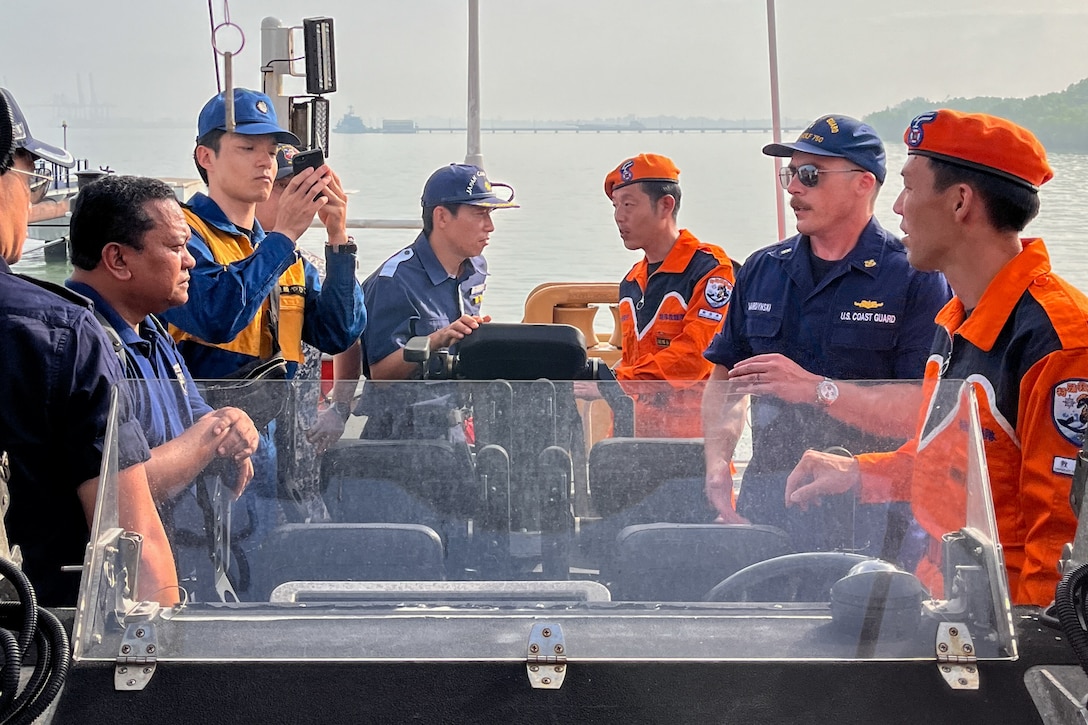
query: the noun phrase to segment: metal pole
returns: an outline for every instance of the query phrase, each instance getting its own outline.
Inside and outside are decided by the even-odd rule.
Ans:
[[[283,77],[290,74],[290,59],[292,55],[291,29],[283,26],[282,22],[274,17],[266,17],[262,20],[261,31],[261,89],[272,101],[281,127],[290,129],[290,116],[289,97],[284,92]]]
[[[781,143],[781,123],[779,95],[776,30],[775,7],[775,0],[767,0],[767,13],[770,71],[770,81],[773,143]],[[771,157],[775,173],[774,178],[778,239],[782,240],[786,237],[785,228],[785,221],[784,200],[777,176],[780,165],[778,157]]]
[[[465,163],[483,168],[483,159],[481,145],[480,103],[479,27],[479,0],[469,0],[468,5],[469,13],[468,36],[468,97],[467,120],[467,148]]]

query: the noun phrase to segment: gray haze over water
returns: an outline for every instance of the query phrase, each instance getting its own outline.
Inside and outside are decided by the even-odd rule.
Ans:
[[[519,321],[527,293],[539,283],[559,281],[618,281],[640,256],[625,249],[612,220],[612,205],[603,192],[603,176],[625,158],[641,152],[663,153],[673,158],[681,170],[682,201],[679,221],[703,240],[721,245],[731,256],[741,261],[755,250],[776,241],[775,194],[779,193],[773,161],[760,152],[772,136],[764,133],[483,134],[482,141],[490,179],[514,185],[521,208],[493,212],[496,229],[485,252],[491,272],[483,310],[501,321]],[[464,159],[465,141],[461,134],[332,134],[330,163],[354,192],[349,199],[349,216],[373,219],[420,219],[419,199],[424,181],[437,166]],[[1046,238],[1058,273],[1088,291],[1088,249],[1084,237],[1083,190],[1088,184],[1088,155],[1060,154],[1050,158],[1057,176],[1041,189],[1042,212],[1026,233]],[[194,177],[191,136],[185,129],[90,129],[77,134],[78,146],[96,163],[107,162],[120,173]],[[388,257],[412,241],[417,232],[406,230],[354,230],[360,249],[359,275],[364,278]],[[899,218],[890,209],[902,186],[899,175],[906,151],[899,139],[887,139],[889,174],[877,204],[877,217],[889,230],[898,231]],[[311,230],[302,240],[303,246],[320,253],[325,238],[320,230]],[[41,254],[28,254],[19,271],[41,274]],[[793,228],[793,214],[786,209],[787,229]],[[64,271],[53,269],[48,276],[63,278]],[[611,323],[601,313],[597,324]]]
[[[758,0],[550,0],[546,2],[481,0],[482,114],[485,119],[566,120],[665,115],[749,119],[770,117],[765,3]],[[804,120],[830,112],[859,116],[919,95],[935,100],[974,95],[1028,96],[1061,90],[1088,76],[1088,2],[1068,0],[1029,4],[1007,0],[919,0],[908,5],[843,0],[830,4],[777,0],[782,114]],[[8,33],[0,50],[0,82],[20,99],[36,136],[60,144],[60,120],[69,120],[68,145],[77,156],[130,174],[195,177],[191,157],[197,112],[216,89],[206,3],[121,0],[31,2],[0,0],[3,18],[23,32]],[[487,252],[493,272],[484,309],[502,320],[520,319],[523,296],[539,282],[559,280],[616,280],[638,257],[622,248],[601,185],[605,173],[624,158],[642,152],[668,153],[681,167],[684,193],[681,223],[740,259],[775,239],[773,163],[759,153],[767,134],[607,134],[483,135],[483,152],[491,179],[513,183],[524,208],[495,213],[497,228]],[[291,25],[308,16],[330,15],[336,24],[339,90],[330,96],[334,120],[351,106],[371,124],[386,118],[447,119],[452,126],[463,122],[466,105],[467,0],[333,1],[231,0],[230,15],[247,37],[234,71],[237,85],[259,86],[261,18],[271,15]],[[351,215],[370,218],[418,218],[421,183],[435,167],[465,158],[464,136],[332,135],[331,161],[352,190]],[[1059,273],[1088,289],[1088,251],[1084,250],[1081,199],[1088,177],[1088,156],[1064,155],[1052,159],[1059,175],[1044,188],[1042,217],[1028,229],[1049,239]],[[363,275],[414,237],[410,231],[359,232]],[[889,177],[877,213],[886,226],[896,230],[899,219],[890,211],[903,158],[900,139],[889,139]],[[86,107],[93,83],[94,98],[113,119],[96,127],[69,115],[81,86]],[[312,231],[304,243],[318,249],[321,235]],[[222,0],[213,1],[216,20],[224,18]],[[301,80],[287,91],[302,92]]]
[[[482,110],[485,119],[582,119],[668,115],[742,119],[769,117],[766,6],[761,0],[550,0],[546,2],[481,0]],[[1016,0],[917,0],[909,4],[852,0],[824,3],[777,0],[782,112],[788,118],[812,118],[830,111],[859,116],[912,97],[944,98],[977,95],[1028,96],[1060,90],[1088,75],[1088,55],[1082,50],[1088,33],[1088,2],[1057,0],[1031,4]],[[194,126],[198,109],[216,90],[206,2],[114,0],[0,0],[4,21],[23,32],[7,33],[0,51],[0,79],[34,114],[36,131],[52,119],[59,97],[77,100],[77,73],[87,102],[93,92],[114,118]],[[246,46],[237,60],[236,84],[256,86],[259,82],[261,19],[269,15],[295,25],[305,16],[332,15],[336,24],[339,90],[331,96],[335,118],[351,104],[363,118],[465,118],[467,0],[322,0],[230,0],[230,17],[246,35]],[[212,1],[217,22],[224,19],[223,0]]]

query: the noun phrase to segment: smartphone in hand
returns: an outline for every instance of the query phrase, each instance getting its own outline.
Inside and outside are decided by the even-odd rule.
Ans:
[[[295,154],[292,159],[292,164],[293,174],[297,174],[304,169],[309,168],[317,169],[323,165],[325,160],[322,148],[318,147],[313,149]],[[323,193],[315,196],[315,200],[325,195]]]
[[[306,168],[318,168],[324,164],[324,155],[322,149],[320,147],[309,150],[296,153],[292,159],[293,174],[297,174],[302,170]]]

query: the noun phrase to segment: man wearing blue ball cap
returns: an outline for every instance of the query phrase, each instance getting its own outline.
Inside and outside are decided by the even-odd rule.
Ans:
[[[797,219],[797,235],[753,253],[740,270],[724,325],[704,355],[715,364],[710,381],[733,381],[733,386],[709,385],[703,403],[708,496],[726,522],[744,520],[777,526],[789,532],[796,550],[851,548],[894,559],[910,526],[909,510],[902,506],[889,515],[885,506],[858,507],[856,514],[830,506],[814,511],[785,510],[784,497],[786,477],[807,448],[859,451],[880,450],[883,442],[912,433],[913,415],[902,421],[872,421],[872,389],[842,381],[921,378],[936,328],[934,317],[951,295],[943,275],[912,270],[901,242],[874,219],[874,203],[887,174],[884,145],[871,126],[838,114],[819,117],[792,143],[765,145],[764,154],[790,159],[778,175]],[[753,458],[745,472],[735,512],[729,504],[733,484],[728,465],[744,422],[741,392],[752,394]]]
[[[277,153],[280,144],[300,144],[299,138],[279,125],[271,99],[261,92],[240,88],[233,90],[234,128],[229,131],[224,94],[211,98],[200,112],[194,160],[209,193],[194,195],[184,212],[192,233],[189,248],[197,263],[191,272],[189,302],[163,314],[195,379],[221,379],[282,354],[290,378],[303,360],[302,341],[333,355],[351,346],[367,322],[362,292],[355,278],[356,247],[346,232],[346,196],[328,165],[294,174],[280,197],[273,231],[266,232],[255,216],[257,204],[268,200],[277,177]],[[240,501],[247,511],[237,521],[253,520],[256,530],[244,546],[258,546],[262,535],[278,522],[277,481],[273,422],[261,431],[261,444],[253,459],[256,475]],[[330,230],[326,247],[327,277],[323,285],[315,268],[299,256],[297,243],[317,214]]]
[[[493,209],[514,208],[514,190],[509,185],[490,182],[482,169],[472,165],[450,164],[435,171],[426,182],[421,200],[423,231],[412,244],[393,255],[364,281],[363,288],[371,305],[368,328],[362,333],[362,354],[369,378],[377,380],[419,379],[422,375],[421,365],[404,361],[402,350],[411,336],[429,336],[431,350],[453,346],[491,318],[480,313],[487,277],[487,264],[482,254],[495,227],[491,217]],[[404,410],[394,403],[377,405],[373,395],[367,405],[369,418],[363,436],[381,438],[411,434],[403,428]],[[337,378],[359,377],[359,352],[354,348],[337,359]],[[510,191],[506,199],[494,193],[497,186]]]

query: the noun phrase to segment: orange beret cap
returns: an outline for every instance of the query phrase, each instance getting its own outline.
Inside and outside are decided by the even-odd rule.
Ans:
[[[634,183],[648,181],[657,181],[677,183],[680,171],[670,158],[656,154],[641,154],[623,162],[607,175],[604,184],[605,195],[610,199],[614,190]]]
[[[963,113],[945,108],[916,116],[904,133],[904,140],[908,148],[908,154],[928,156],[998,176],[1035,190],[1053,177],[1053,172],[1047,161],[1044,147],[1030,131],[1008,120],[987,114]]]

